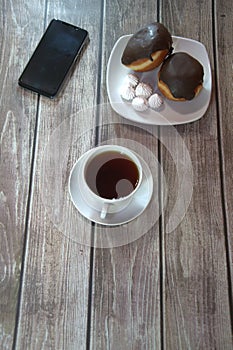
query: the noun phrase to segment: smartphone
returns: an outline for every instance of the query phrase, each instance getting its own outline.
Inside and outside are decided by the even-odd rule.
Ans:
[[[88,41],[88,31],[57,19],[53,19],[48,26],[38,45],[35,50],[25,68],[18,81],[19,85],[37,93],[48,97],[53,98],[59,93],[71,70],[80,54],[82,49]]]

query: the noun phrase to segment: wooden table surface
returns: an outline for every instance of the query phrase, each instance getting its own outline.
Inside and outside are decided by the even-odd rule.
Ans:
[[[1,1],[0,132],[0,349],[117,349],[122,350],[135,349],[232,349],[231,325],[232,291],[233,199],[233,158],[232,33],[232,2],[216,0],[156,1],[143,0],[79,1],[64,0],[28,1],[24,0],[6,1]],[[212,88],[210,104],[204,116],[195,122],[173,127],[150,127],[148,132],[140,125],[125,125],[122,118],[110,108],[106,111],[90,109],[90,113],[78,114],[79,111],[104,103],[109,103],[106,86],[106,67],[112,49],[119,36],[130,34],[154,20],[162,22],[173,35],[194,39],[205,45],[210,61],[212,76]],[[139,146],[146,158],[151,153],[159,162],[166,181],[167,200],[158,220],[146,230],[148,222],[152,219],[147,210],[137,221],[136,227],[129,224],[115,228],[114,235],[123,235],[134,227],[138,239],[118,247],[103,248],[81,243],[74,238],[104,235],[106,229],[81,217],[75,221],[72,214],[78,215],[65,191],[58,195],[59,189],[49,187],[54,182],[66,187],[70,170],[79,155],[90,148],[113,139],[117,142],[128,139]],[[51,18],[58,18],[85,28],[89,32],[90,42],[61,96],[54,100],[38,96],[19,87],[17,83],[20,74]],[[166,228],[178,194],[179,182],[176,164],[181,158],[179,144],[180,138],[185,145],[191,160],[193,174],[191,202],[183,219],[173,231],[168,233]],[[61,161],[64,141],[69,151],[69,159],[63,167],[62,182],[57,181],[57,161]],[[42,166],[47,145],[55,142],[50,152],[54,152],[54,161],[45,170]],[[164,190],[160,180],[157,204],[161,206]],[[60,217],[63,225],[58,226]]]

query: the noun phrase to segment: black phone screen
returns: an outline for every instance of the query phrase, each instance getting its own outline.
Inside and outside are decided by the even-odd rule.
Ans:
[[[58,93],[67,75],[79,54],[88,36],[88,32],[85,30],[62,21],[53,19],[50,23],[47,29],[19,79],[19,85],[38,93],[53,98]]]

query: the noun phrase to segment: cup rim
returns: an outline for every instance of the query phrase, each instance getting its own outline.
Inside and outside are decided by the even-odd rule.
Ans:
[[[127,147],[118,145],[110,144],[112,145],[103,145],[97,146],[88,151],[89,155],[91,152],[90,158],[99,150],[102,149],[110,149],[114,151],[120,150],[124,150],[127,151],[126,156],[128,156],[135,164],[136,165],[139,172],[139,179],[137,185],[132,192],[131,192],[126,196],[125,196],[118,198],[114,198],[110,199],[102,197],[97,194],[90,188],[85,179],[85,171],[89,163],[89,160],[91,161],[92,160],[88,158],[84,165],[82,171],[83,183],[84,181],[85,185],[91,193],[97,200],[101,200],[104,203],[113,204],[123,200],[126,200],[133,196],[133,194],[137,191],[141,184],[142,180],[142,175],[143,175],[142,171],[142,167],[139,159],[136,153],[132,150]],[[131,157],[131,153],[133,157],[131,159]],[[115,150],[112,149],[114,146]],[[134,157],[136,159],[132,159]]]

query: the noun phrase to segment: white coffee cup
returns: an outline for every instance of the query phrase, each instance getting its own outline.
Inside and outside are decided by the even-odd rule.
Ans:
[[[139,159],[135,153],[126,147],[115,145],[103,145],[92,149],[84,155],[84,160],[82,164],[79,181],[80,185],[80,191],[83,198],[88,205],[100,213],[100,218],[104,220],[108,213],[115,213],[121,211],[129,205],[133,197],[140,187],[142,180],[142,167]],[[101,183],[101,175],[105,174],[105,180],[108,173],[107,171],[112,171],[113,177],[117,176],[118,170],[117,168],[118,164],[127,165],[134,170],[135,180],[137,170],[137,181],[134,186],[128,179],[121,179],[116,185],[117,198],[106,198],[98,192],[98,178],[104,192],[106,191],[105,187],[107,186],[103,180]],[[124,190],[126,194],[121,196],[120,192]],[[119,171],[123,173],[122,169],[126,170],[121,167]],[[114,168],[110,169],[112,164],[114,164]],[[103,169],[107,169],[104,173]]]

